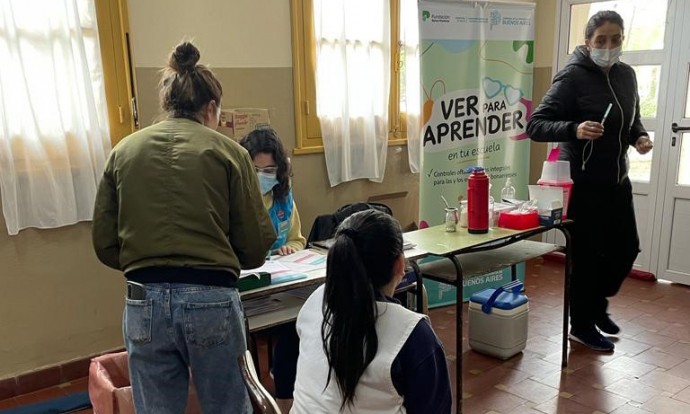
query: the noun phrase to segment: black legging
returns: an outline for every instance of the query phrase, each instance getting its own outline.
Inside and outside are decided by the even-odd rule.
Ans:
[[[275,389],[275,396],[279,399],[293,399],[294,384],[296,377],[296,367],[299,354],[299,338],[296,331],[296,325],[294,322],[275,327],[272,333],[275,341],[273,352],[273,365],[272,369],[273,373]]]
[[[570,300],[571,326],[575,329],[584,329],[593,328],[595,322],[606,314],[608,305],[607,298],[615,295],[632,268],[635,259],[640,251],[633,204],[632,187],[629,179],[625,178],[620,184],[612,186],[601,186],[588,183],[576,183],[573,187],[568,216],[574,220],[572,230],[573,252],[573,273]]]

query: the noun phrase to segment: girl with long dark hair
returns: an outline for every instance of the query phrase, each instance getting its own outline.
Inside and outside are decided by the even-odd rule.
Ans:
[[[300,353],[298,362],[292,413],[327,413],[342,412],[373,413],[448,413],[451,409],[451,392],[444,351],[426,316],[408,310],[392,299],[395,288],[405,274],[405,264],[402,235],[399,223],[389,215],[375,210],[367,210],[352,215],[341,224],[336,232],[335,241],[328,254],[326,283],[312,294],[305,303],[297,319],[297,331],[300,338]]]

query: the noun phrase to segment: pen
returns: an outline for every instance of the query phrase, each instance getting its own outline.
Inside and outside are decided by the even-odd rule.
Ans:
[[[612,103],[609,103],[607,108],[605,112],[601,121],[602,126],[603,126],[609,114],[612,107]]]

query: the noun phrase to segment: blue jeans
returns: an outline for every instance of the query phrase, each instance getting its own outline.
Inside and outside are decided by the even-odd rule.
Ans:
[[[183,284],[153,283],[146,285],[146,300],[127,299],[123,319],[123,331],[129,358],[129,370],[136,412],[140,414],[151,414],[160,413],[171,414],[184,413],[187,401],[190,371],[195,385],[201,409],[205,413],[252,413],[251,404],[238,365],[238,358],[246,349],[246,340],[241,303],[238,292],[235,288],[230,288]]]

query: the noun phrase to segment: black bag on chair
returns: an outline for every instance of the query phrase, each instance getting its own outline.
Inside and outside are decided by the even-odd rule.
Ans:
[[[341,206],[335,213],[317,216],[313,224],[307,240],[307,245],[311,245],[314,241],[320,241],[329,239],[333,237],[338,226],[341,222],[354,213],[370,209],[376,209],[392,216],[392,211],[387,205],[379,203],[373,203],[357,202]]]

